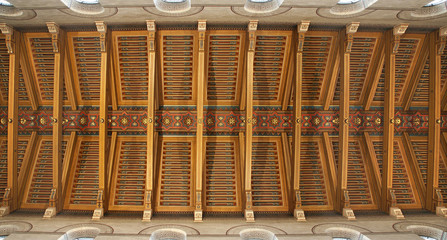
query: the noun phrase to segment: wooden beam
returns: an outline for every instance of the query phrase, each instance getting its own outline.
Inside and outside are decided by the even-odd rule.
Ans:
[[[67,53],[66,55],[65,53],[64,70],[65,86],[69,102],[72,110],[77,110],[77,106],[78,104],[75,92],[73,79],[74,79],[73,75],[73,71],[71,67],[72,66],[71,62],[71,58],[69,57],[68,50],[69,47],[67,43],[66,46],[67,45],[65,50]]]
[[[118,102],[117,85],[117,81],[116,79],[120,77],[119,74],[119,58],[117,55],[116,51],[114,51],[114,44],[117,44],[115,40],[117,39],[111,39],[111,44],[110,48],[111,48],[110,54],[111,62],[109,70],[110,78],[109,94],[111,100],[112,110],[115,111],[118,109]]]
[[[424,183],[423,178],[419,169],[418,161],[416,155],[412,146],[410,137],[408,133],[404,132],[402,140],[403,140],[403,142],[404,150],[408,160],[411,174],[416,184],[416,188],[419,193],[420,196],[425,196],[426,192],[426,187]],[[422,205],[425,205],[425,199],[421,199],[422,201]]]
[[[381,196],[381,188],[382,190],[381,183],[381,178],[379,166],[378,167],[377,160],[375,150],[370,136],[368,132],[364,132],[364,144],[366,145],[366,149],[370,159],[368,166],[368,168],[372,170],[373,174],[372,175],[377,186],[377,191],[374,191],[378,194],[377,195]],[[381,201],[376,201],[379,202]]]
[[[296,75],[294,85],[294,100],[293,104],[294,112],[293,137],[292,143],[293,143],[292,151],[293,157],[293,193],[295,205],[294,214],[295,218],[299,221],[305,221],[304,211],[301,209],[300,184],[301,148],[301,144],[302,106],[302,85],[303,63],[303,49],[305,38],[305,34],[308,30],[309,24],[310,26],[310,21],[302,21],[300,25],[299,24],[297,29],[298,35],[298,40],[295,64],[295,71]]]
[[[429,54],[428,55],[429,49],[429,36],[428,33],[423,41],[423,44],[420,53],[417,57],[417,59],[415,67],[413,71],[412,72],[409,82],[407,83],[408,85],[407,91],[404,92],[402,103],[404,111],[408,111],[411,106],[411,104],[414,94],[415,93],[421,76]]]
[[[355,217],[350,209],[349,197],[347,188],[348,162],[349,134],[349,102],[350,94],[349,90],[350,84],[350,56],[353,43],[354,35],[358,28],[359,23],[351,23],[346,28],[346,34],[341,34],[341,39],[339,48],[340,64],[340,99],[339,103],[340,107],[339,116],[339,152],[336,195],[335,204],[335,210],[342,213],[349,219],[355,219]]]
[[[441,36],[437,30],[429,34],[429,130],[428,149],[427,182],[427,188],[425,205],[425,209],[431,211],[435,211],[437,207],[441,207],[443,203],[437,203],[436,198],[436,191],[439,187],[439,168],[440,154],[441,122],[441,55],[445,52],[439,48],[445,47],[446,38],[447,36]]]
[[[282,106],[282,110],[285,111],[288,109],[288,104],[289,106],[291,96],[293,92],[294,87],[293,84],[294,80],[294,76],[296,69],[296,59],[292,57],[290,57],[288,60],[287,68],[288,66],[287,73],[285,79],[285,84],[284,93],[281,97],[280,95]],[[294,50],[295,52],[296,45],[291,45],[290,49],[288,50],[290,51],[288,55],[293,56]],[[296,38],[295,33],[292,37],[292,43],[296,42]]]
[[[330,78],[324,82],[328,82],[327,83],[324,88],[324,91],[322,90],[323,95],[325,96],[323,102],[323,109],[328,111],[333,99],[339,74],[340,58],[339,54],[340,54],[339,48],[340,46],[340,33],[334,41],[335,43],[331,50],[334,53],[330,55],[333,57],[327,62],[333,66],[329,68],[330,70],[330,74],[328,74],[327,78]]]
[[[110,189],[112,179],[111,179],[113,171],[118,165],[115,166],[115,162],[114,159],[120,157],[116,154],[117,136],[117,132],[112,132],[110,139],[110,146],[108,152],[109,152],[108,161],[108,165],[107,174],[108,172],[106,187],[108,189]]]
[[[92,218],[94,220],[98,220],[102,218],[107,206],[106,199],[108,189],[106,188],[107,182],[107,157],[108,151],[107,147],[108,117],[108,80],[109,54],[110,44],[106,41],[111,38],[107,36],[107,27],[104,22],[96,21],[96,26],[99,33],[101,54],[100,89],[100,107],[99,116],[100,120],[99,133],[99,179],[97,201],[97,205]]]
[[[256,33],[258,21],[250,21],[248,28],[249,39],[249,43],[247,55],[247,63],[246,70],[247,68],[246,87],[246,120],[245,143],[245,179],[244,183],[245,187],[245,195],[246,199],[245,204],[245,218],[247,222],[254,222],[254,213],[252,207],[252,191],[251,184],[252,162],[252,151],[253,119],[253,90],[254,68],[254,60],[256,40]]]
[[[5,24],[0,24],[0,29],[6,36],[6,44],[9,55],[9,83],[8,106],[8,133],[7,137],[8,141],[7,146],[7,183],[3,200],[2,206],[0,209],[0,216],[4,216],[17,209],[19,204],[18,201],[18,174],[17,165],[18,127],[18,94],[19,76],[20,42],[21,40],[20,33],[14,30],[9,26]]]
[[[197,75],[197,118],[196,141],[196,166],[195,187],[196,185],[195,194],[195,201],[194,222],[202,222],[203,209],[202,204],[203,193],[202,188],[203,170],[203,134],[204,120],[203,113],[204,95],[205,73],[205,60],[206,20],[199,20],[198,22],[199,42],[198,46],[199,46]]]
[[[65,52],[64,32],[60,30],[58,25],[53,22],[48,22],[47,25],[48,29],[51,34],[54,57],[54,77],[53,100],[53,130],[52,155],[53,159],[52,164],[52,187],[49,202],[49,207],[45,210],[44,218],[50,218],[56,215],[60,211],[62,210],[64,201],[62,191],[62,174],[63,170],[62,161],[62,127],[63,121],[62,117],[63,95],[64,68]]]
[[[156,54],[156,28],[155,21],[146,21],[147,25],[149,46],[148,51],[148,65],[149,69],[148,76],[148,107],[147,113],[148,117],[147,126],[147,151],[146,174],[145,197],[143,219],[143,221],[150,221],[152,216],[152,206],[154,187],[154,164],[156,155],[154,155],[155,145],[156,142],[154,138],[155,128],[154,124],[155,124],[155,90]]]
[[[367,166],[365,166],[366,172],[367,170],[368,177],[372,183],[372,192],[375,193],[371,195],[376,203],[380,202],[381,197],[380,196],[381,191],[380,176],[380,171],[379,171],[376,157],[373,145],[370,137],[368,132],[364,132],[364,134],[362,140],[362,146],[366,154]]]
[[[26,46],[25,39],[22,39],[21,44],[22,51],[20,52],[21,56],[20,57],[20,64],[24,81],[27,91],[28,96],[33,110],[37,110],[38,108],[38,99],[36,93],[38,92],[34,83],[36,82],[35,76],[32,71],[33,71],[31,66],[30,65],[31,63]]]
[[[335,199],[337,182],[337,177],[335,163],[334,159],[335,159],[330,138],[327,132],[323,132],[323,137],[324,149],[325,158],[327,162],[326,166],[328,166],[327,172],[328,172],[330,188],[331,199]]]
[[[64,159],[64,163],[62,177],[62,185],[63,183],[62,190],[64,195],[63,197],[65,200],[65,195],[67,187],[68,182],[69,183],[68,179],[70,172],[70,170],[74,168],[76,163],[72,160],[73,156],[75,153],[75,149],[77,138],[77,134],[74,130],[70,135],[69,139],[67,143]]]
[[[382,198],[380,204],[380,208],[385,212],[389,212],[394,215],[393,211],[390,212],[391,208],[398,210],[396,204],[394,193],[392,189],[393,185],[393,172],[394,150],[394,119],[395,97],[395,60],[399,45],[401,35],[405,32],[406,28],[405,25],[401,28],[397,26],[392,30],[386,32],[385,41],[385,84],[384,88],[385,92],[384,107],[384,133],[383,156],[382,185]]]
[[[22,165],[20,170],[18,178],[19,188],[18,199],[19,197],[19,204],[23,198],[24,192],[26,185],[26,181],[27,175],[29,175],[30,164],[32,162],[31,157],[32,159],[34,149],[36,144],[37,132],[33,131],[30,136],[28,142],[25,153],[23,159]]]
[[[365,111],[368,111],[370,108],[376,92],[377,86],[379,82],[382,71],[385,58],[384,54],[385,48],[385,44],[384,35],[381,35],[383,36],[379,39],[377,53],[374,57],[372,64],[372,73],[371,77],[368,81],[367,85],[365,86],[368,91],[366,91],[366,95],[363,101],[363,106]]]

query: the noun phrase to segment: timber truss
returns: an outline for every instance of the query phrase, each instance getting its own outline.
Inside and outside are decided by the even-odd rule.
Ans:
[[[5,24],[1,24],[0,53],[0,195],[2,216],[18,209],[41,209],[47,219],[63,210],[92,211],[94,219],[100,219],[106,211],[143,212],[143,220],[150,220],[153,213],[194,213],[194,221],[202,221],[202,213],[243,213],[247,221],[254,221],[256,213],[292,212],[298,220],[305,220],[306,211],[338,211],[349,219],[355,219],[355,211],[380,210],[403,219],[401,210],[426,209],[446,217],[447,189],[447,70],[446,28],[424,34],[406,32],[407,25],[403,24],[384,32],[358,32],[359,23],[353,23],[338,31],[310,31],[308,21],[301,22],[296,30],[259,30],[257,21],[250,21],[247,30],[229,30],[207,29],[206,21],[199,21],[197,30],[177,30],[157,29],[154,21],[147,21],[147,31],[112,31],[102,22],[96,22],[97,31],[77,32],[65,31],[54,23],[47,23],[49,32],[19,32]]]

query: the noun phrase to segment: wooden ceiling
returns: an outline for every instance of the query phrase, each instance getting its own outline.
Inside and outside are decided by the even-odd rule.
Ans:
[[[295,31],[275,30],[202,30],[170,30],[86,32],[13,32],[14,44],[3,34],[0,40],[0,131],[0,199],[12,209],[47,209],[83,211],[126,211],[147,213],[158,212],[242,212],[247,211],[277,213],[301,209],[305,211],[378,210],[387,211],[390,205],[403,209],[422,209],[435,210],[434,206],[447,204],[447,113],[447,50],[437,53],[429,43],[444,40],[434,33],[406,33],[402,35],[392,63],[387,60],[387,49],[394,43],[389,32],[355,32],[348,61],[344,63],[345,31],[308,31],[302,36]],[[394,92],[387,99],[387,64],[394,64],[395,72]],[[390,101],[394,102],[392,136],[385,131],[390,121],[386,115]],[[342,137],[341,130],[346,115],[349,137]],[[445,198],[440,200],[434,196],[437,188]],[[348,90],[341,88],[348,73]],[[295,93],[295,84],[299,77],[301,88]],[[430,128],[429,122],[439,120],[436,128]],[[16,96],[10,94],[11,85],[18,91]],[[348,107],[348,116],[342,112],[340,106]],[[388,190],[393,190],[392,201],[388,199]],[[387,139],[391,141],[392,149],[386,149]],[[347,72],[340,67],[347,64],[350,68]],[[13,53],[8,53],[8,46],[15,47]],[[433,104],[433,91],[439,91]],[[17,109],[17,116],[11,116],[12,109]],[[385,157],[391,150],[392,161]],[[13,61],[19,61],[17,73]],[[439,76],[429,74],[435,68]],[[17,98],[18,102],[9,101],[10,96]],[[347,196],[341,196],[339,191],[346,191]],[[434,149],[436,157],[428,153]],[[60,87],[62,95],[55,94]],[[11,118],[16,125],[7,122]],[[251,125],[253,132],[246,130]]]

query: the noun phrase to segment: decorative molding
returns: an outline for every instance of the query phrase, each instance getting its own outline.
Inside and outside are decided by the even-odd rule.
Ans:
[[[102,11],[98,13],[89,13],[89,14],[81,12],[74,11],[71,9],[57,9],[60,11],[66,14],[73,16],[85,18],[92,18],[96,19],[101,18],[105,18],[113,16],[117,14],[118,12],[118,8],[112,7],[108,8],[103,8],[103,11]]]
[[[191,0],[184,0],[181,2],[169,2],[165,0],[153,0],[156,8],[157,9],[162,12],[171,13],[183,13],[189,11],[191,8]]]
[[[278,9],[266,12],[250,12],[245,9],[245,7],[242,7],[232,6],[231,9],[232,12],[236,14],[241,16],[252,17],[261,17],[274,16],[282,14],[287,12],[293,8],[291,7],[279,7]]]
[[[65,234],[61,236],[58,240],[70,240],[82,238],[94,238],[98,236],[101,231],[101,230],[95,227],[85,226],[81,226],[83,227],[80,227],[68,230]]]
[[[317,225],[312,228],[312,233],[317,234],[326,234],[332,237],[339,237],[351,239],[355,239],[368,240],[370,239],[363,235],[363,233],[371,233],[371,231],[365,228],[359,227],[354,225],[337,223],[324,223],[326,224],[321,224]]]
[[[329,13],[335,15],[347,16],[348,15],[357,14],[365,10],[377,1],[378,0],[358,0],[360,1],[354,3],[348,4],[338,4],[331,8],[330,7]]]
[[[100,3],[94,4],[88,4],[79,2],[76,0],[61,0],[67,7],[73,11],[81,14],[90,15],[94,15],[103,13],[105,11],[104,9]]]
[[[168,12],[162,11],[158,9],[155,7],[143,7],[144,10],[152,14],[157,16],[168,17],[183,17],[192,16],[197,14],[203,11],[204,7],[202,6],[198,7],[190,7],[187,11],[179,12]]]
[[[180,240],[186,240],[187,238],[187,233],[179,229],[171,228],[164,228],[166,229],[161,229],[154,231],[151,235],[150,240],[161,240],[165,239]]]
[[[287,232],[279,228],[274,227],[265,225],[253,224],[245,224],[247,225],[242,225],[236,226],[231,228],[226,231],[226,235],[239,235],[242,231],[250,229],[257,229],[269,231],[275,235],[287,235]]]
[[[267,230],[256,228],[251,228],[247,229],[241,230],[239,234],[242,240],[249,240],[253,239],[266,240],[277,240],[277,238],[274,233],[271,232]]]
[[[165,224],[161,225],[157,225],[145,228],[145,229],[142,230],[137,234],[142,235],[152,234],[155,232],[159,230],[168,229],[175,229],[180,230],[186,233],[186,235],[192,236],[195,235],[200,235],[200,232],[196,229],[185,225],[169,224]]]
[[[246,0],[246,2],[244,6],[244,10],[250,13],[266,13],[271,12],[276,10],[280,7],[283,2],[283,0],[271,0],[263,2],[258,2],[250,0]]]
[[[447,231],[447,227],[444,226],[444,227],[433,224],[422,222],[410,222],[404,221],[406,222],[399,222],[394,224],[393,227],[397,232],[409,232],[409,231],[415,234],[419,235],[432,237],[436,239],[443,239],[443,233]]]
[[[0,222],[0,236],[6,236],[12,234],[10,233],[19,232],[29,232],[33,227],[33,225],[27,222],[23,221],[4,221]]]
[[[67,232],[67,233],[71,230],[82,229],[91,228],[98,229],[98,234],[100,233],[102,234],[107,233],[105,234],[110,234],[114,232],[114,229],[110,226],[105,224],[97,223],[79,223],[81,224],[77,224],[69,225],[58,229],[54,232]]]
[[[321,17],[331,19],[336,19],[351,18],[363,16],[374,12],[377,11],[374,9],[365,9],[359,12],[355,13],[337,14],[333,14],[331,11],[332,8],[319,8],[316,10],[316,14]]]

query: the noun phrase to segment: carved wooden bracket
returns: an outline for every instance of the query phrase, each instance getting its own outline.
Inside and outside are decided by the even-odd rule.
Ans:
[[[2,32],[6,37],[6,44],[9,55],[10,54],[14,53],[13,51],[14,47],[13,32],[13,28],[10,26],[4,23],[1,23],[0,25],[0,29]]]
[[[101,34],[99,36],[100,38],[100,46],[101,52],[106,52],[106,41],[107,25],[102,21],[95,21],[96,27],[97,27],[97,31]]]
[[[251,20],[249,23],[248,27],[249,33],[249,46],[248,51],[254,51],[255,47],[256,36],[255,33],[257,29],[258,21],[256,20]]]
[[[52,36],[52,40],[53,52],[55,53],[59,52],[60,45],[59,40],[59,27],[56,23],[52,22],[47,22],[46,24],[48,28],[48,29]]]

